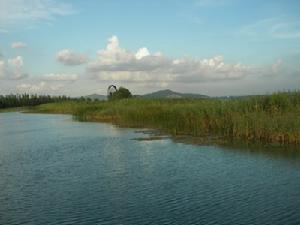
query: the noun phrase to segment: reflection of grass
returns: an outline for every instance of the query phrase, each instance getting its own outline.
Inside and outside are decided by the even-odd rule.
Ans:
[[[27,110],[27,108],[25,107],[15,107],[13,108],[8,108],[0,109],[0,113],[9,112],[21,112]]]
[[[161,140],[167,139],[170,137],[166,136],[160,136],[152,135],[154,136],[144,137],[134,138],[131,140],[142,141],[146,141]]]
[[[144,127],[161,129],[175,136],[182,135],[190,135],[196,137],[216,137],[225,140],[241,140],[249,142],[271,143],[282,144],[300,144],[300,92],[291,92],[287,93],[280,93],[267,96],[254,97],[247,99],[236,99],[226,100],[208,99],[194,100],[190,99],[160,100],[131,99],[108,102],[76,102],[54,103],[41,105],[34,108],[34,112],[53,113],[65,113],[72,114],[78,119],[84,121],[94,121],[111,122],[116,123],[122,126],[137,127]]]

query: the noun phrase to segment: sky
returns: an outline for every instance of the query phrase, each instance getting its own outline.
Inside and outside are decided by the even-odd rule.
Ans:
[[[127,87],[134,94],[143,94],[165,89],[188,93],[196,93],[214,96],[260,94],[299,89],[300,79],[300,0],[294,0],[184,0],[88,0],[0,0],[0,94],[21,93],[79,96],[94,94],[105,94],[109,84]]]

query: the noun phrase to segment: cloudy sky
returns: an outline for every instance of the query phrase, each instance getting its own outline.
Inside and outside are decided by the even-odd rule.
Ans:
[[[300,0],[184,0],[126,0],[122,1],[116,0],[0,0],[0,94],[18,93],[59,94],[78,96],[96,93],[105,95],[108,84],[127,87],[135,94],[141,94],[163,89],[171,89],[177,91],[199,93],[213,96],[224,95],[259,94],[298,89],[300,85]]]

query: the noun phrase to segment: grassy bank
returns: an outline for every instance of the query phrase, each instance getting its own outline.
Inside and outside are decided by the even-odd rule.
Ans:
[[[27,108],[25,107],[13,107],[9,108],[0,108],[0,113],[11,112],[18,112],[27,111]]]
[[[236,140],[248,142],[254,142],[285,145],[300,145],[300,92],[290,92],[288,93],[280,93],[267,96],[254,97],[247,99],[231,99],[227,100],[211,99],[191,100],[193,99],[163,100],[129,99],[125,100],[104,102],[74,102],[70,101],[63,103],[53,103],[41,105],[33,108],[33,112],[50,113],[57,113],[72,114],[78,119],[84,121],[93,121],[110,122],[129,127],[143,127],[160,129],[173,135],[189,135],[197,137],[216,137],[220,139],[229,141]]]

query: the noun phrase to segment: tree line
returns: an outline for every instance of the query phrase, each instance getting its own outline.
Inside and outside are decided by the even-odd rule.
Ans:
[[[71,100],[71,98],[66,96],[60,96],[40,95],[20,94],[11,94],[9,95],[0,95],[0,108],[20,107],[30,106],[34,106],[42,104],[49,103],[65,101]]]
[[[24,93],[26,94],[16,94],[4,95],[0,95],[0,109],[6,108],[35,106],[48,103],[61,102],[72,100],[73,101],[80,101],[78,102],[85,101],[89,102],[94,101],[99,101],[96,99],[92,99],[84,97],[83,96],[79,98],[74,98],[68,97],[64,95],[60,96],[41,95],[33,94],[28,94]],[[123,87],[120,87],[116,92],[109,96],[108,95],[108,100],[117,100],[127,98],[131,98],[132,96],[131,92],[127,89]]]

